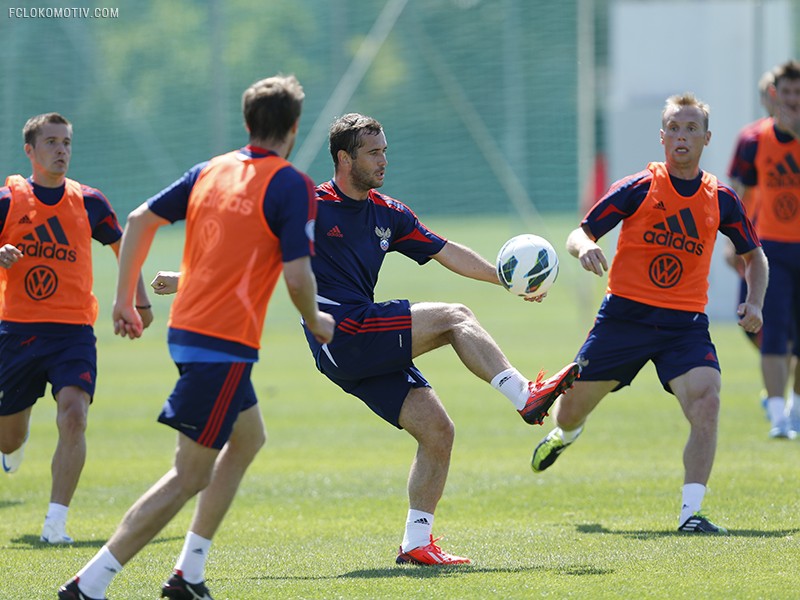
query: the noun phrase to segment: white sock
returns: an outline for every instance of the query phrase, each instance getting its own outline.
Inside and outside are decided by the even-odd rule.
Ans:
[[[433,514],[409,508],[402,548],[404,552],[420,546],[424,546],[430,543],[432,529],[434,518]]]
[[[679,527],[690,517],[701,509],[702,503],[706,490],[706,486],[699,483],[691,483],[683,485],[682,498],[682,506],[679,519]]]
[[[767,398],[767,411],[772,426],[776,427],[782,424],[785,418],[786,402],[783,397],[776,396]]]
[[[60,504],[50,502],[45,519],[45,523],[57,523],[63,525],[65,525],[69,508],[70,507]]]
[[[193,584],[204,582],[204,569],[209,549],[211,544],[211,540],[202,537],[190,531],[186,536],[184,545],[175,567],[175,569],[181,571],[183,579]]]
[[[560,427],[556,427],[555,430],[563,442],[566,444],[572,443],[581,433],[583,429],[583,426],[579,426],[579,427],[573,430],[565,430]]]
[[[77,574],[79,589],[87,596],[95,598],[105,598],[107,588],[115,575],[121,571],[122,566],[111,553],[105,545]]]
[[[528,386],[529,380],[518,371],[512,367],[497,374],[491,381],[492,387],[498,390],[506,396],[518,410],[523,409],[528,399]]]

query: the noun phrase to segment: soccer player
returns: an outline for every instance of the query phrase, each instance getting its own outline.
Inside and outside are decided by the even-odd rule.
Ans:
[[[755,204],[754,225],[770,263],[770,279],[764,303],[764,324],[761,343],[761,370],[767,396],[766,408],[771,422],[769,435],[774,438],[794,438],[800,428],[800,366],[796,358],[800,355],[800,344],[791,342],[799,340],[800,314],[800,202],[800,62],[792,59],[774,69],[774,82],[769,89],[773,102],[773,116],[764,120],[738,147],[735,158],[739,182],[743,189],[742,201],[748,206]],[[795,358],[793,393],[786,399],[792,353]]]
[[[360,398],[374,413],[395,427],[406,430],[419,444],[408,478],[409,508],[403,541],[396,558],[397,563],[448,565],[470,563],[468,558],[451,555],[440,548],[432,535],[434,513],[446,483],[455,428],[439,398],[414,364],[412,359],[442,346],[451,345],[467,369],[505,395],[527,423],[540,424],[555,398],[573,383],[579,368],[572,362],[549,379],[530,381],[514,368],[466,305],[435,302],[411,303],[407,300],[374,301],[374,291],[384,258],[389,251],[399,252],[422,265],[433,259],[459,275],[499,285],[495,267],[466,246],[445,239],[426,228],[406,205],[376,190],[383,185],[387,161],[387,141],[381,124],[371,117],[350,113],[335,120],[330,129],[329,144],[334,166],[334,179],[317,186],[316,254],[311,261],[318,285],[320,308],[335,317],[336,331],[332,341],[322,344],[306,322],[306,335],[318,369],[346,392]]]
[[[332,339],[333,319],[318,310],[315,298],[316,288],[309,257],[313,251],[312,227],[316,210],[312,181],[287,161],[295,142],[304,96],[303,89],[295,77],[280,75],[255,82],[243,93],[243,113],[250,140],[247,146],[194,166],[181,178],[130,213],[121,245],[119,278],[113,312],[115,333],[137,339],[142,334],[142,324],[134,308],[132,282],[148,253],[154,235],[160,226],[186,219],[186,234],[180,288],[171,309],[167,343],[181,375],[158,420],[179,432],[173,468],[133,504],[106,545],[59,591],[59,600],[89,600],[103,597],[112,579],[195,495],[199,494],[194,516],[172,576],[162,586],[162,598],[211,600],[203,573],[212,538],[231,504],[245,472],[265,441],[265,432],[250,374],[258,352],[267,306],[282,269],[291,300],[320,344]]]
[[[122,231],[112,207],[101,192],[66,177],[71,158],[73,127],[61,114],[49,113],[31,117],[23,127],[24,149],[32,168],[32,176],[9,175],[0,191],[0,365],[0,448],[3,472],[11,474],[20,469],[28,436],[33,405],[44,395],[48,381],[57,407],[56,422],[59,436],[51,464],[52,479],[50,501],[40,540],[52,544],[68,544],[74,541],[66,532],[68,509],[79,482],[87,453],[85,433],[89,407],[93,400],[97,374],[96,341],[93,330],[98,310],[97,298],[93,295],[92,238],[118,253]],[[146,291],[140,277],[135,299],[145,327],[153,320]]]
[[[768,277],[768,264],[752,226],[735,192],[699,167],[701,156],[711,137],[708,106],[691,93],[669,97],[662,112],[660,137],[665,153],[665,162],[652,162],[644,170],[615,182],[567,238],[567,248],[585,270],[600,276],[608,269],[607,259],[597,240],[622,222],[616,253],[610,271],[607,291],[592,328],[576,359],[581,368],[580,380],[554,403],[553,416],[557,426],[537,446],[531,459],[534,472],[545,471],[580,434],[590,413],[607,394],[629,385],[648,360],[653,362],[664,389],[676,396],[691,428],[683,456],[685,472],[678,531],[701,533],[725,533],[725,529],[716,525],[700,511],[716,448],[721,381],[720,367],[710,335],[706,307],[711,256],[718,230],[729,238],[744,262],[748,293],[738,309],[740,327],[755,333],[762,327],[762,305]]]
[[[737,137],[734,153],[729,165],[728,174],[732,188],[740,198],[747,212],[748,216],[755,226],[754,218],[757,202],[755,193],[744,194],[745,189],[741,182],[741,170],[747,166],[740,163],[738,156],[745,145],[749,144],[753,137],[763,125],[763,123],[773,115],[774,109],[774,100],[770,91],[774,83],[774,74],[772,68],[763,74],[758,83],[759,100],[767,115],[758,119],[744,126],[740,131]],[[726,260],[737,272],[740,278],[739,297],[737,305],[743,301],[747,293],[747,287],[743,272],[744,266],[736,254],[733,246],[729,243],[726,247]],[[760,348],[761,340],[761,332],[755,333],[745,332],[746,336],[756,348]],[[766,406],[766,398],[763,402]]]

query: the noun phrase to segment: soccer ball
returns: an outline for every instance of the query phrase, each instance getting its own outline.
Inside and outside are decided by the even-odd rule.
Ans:
[[[498,254],[496,262],[497,274],[501,283],[507,290],[516,295],[526,297],[535,297],[547,292],[556,280],[558,273],[559,260],[553,247],[545,238],[532,234],[521,234],[510,239],[503,245]]]

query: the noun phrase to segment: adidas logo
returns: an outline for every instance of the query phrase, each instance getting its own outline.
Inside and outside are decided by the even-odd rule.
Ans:
[[[36,226],[33,232],[23,236],[18,248],[27,256],[51,259],[62,261],[75,262],[77,258],[76,252],[69,248],[69,241],[57,217],[51,217],[43,224]],[[28,218],[28,223],[32,222]]]
[[[329,237],[342,238],[344,237],[339,228],[338,225],[332,228],[327,232],[327,236]]]
[[[28,215],[26,214],[19,220],[18,224],[31,224],[32,222]]]
[[[661,200],[656,200],[653,206],[654,210],[659,210],[666,211],[666,207],[665,206]]]
[[[655,223],[650,231],[645,232],[643,239],[646,243],[684,251],[690,254],[703,255],[704,245],[698,241],[700,238],[696,223],[690,209],[684,208],[676,214],[669,215],[662,221]]]
[[[429,522],[425,516],[414,521],[413,523],[416,524],[428,525],[430,523]]]
[[[192,553],[197,555],[202,556],[204,555],[204,552],[202,548],[194,548],[196,549],[192,550]]]
[[[773,169],[768,174],[768,185],[773,188],[780,187],[797,187],[800,183],[800,168],[791,153],[787,153],[784,157],[782,162],[773,165]]]
[[[91,373],[87,371],[88,372],[84,372],[79,375],[79,378],[91,384],[92,380]]]

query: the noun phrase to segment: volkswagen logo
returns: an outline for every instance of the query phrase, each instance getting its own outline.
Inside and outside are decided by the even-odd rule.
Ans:
[[[680,281],[683,270],[683,265],[677,256],[665,253],[658,256],[650,263],[649,274],[651,282],[658,287],[664,289],[673,287]]]
[[[43,300],[48,298],[56,292],[58,285],[58,279],[54,270],[47,266],[39,265],[30,269],[25,277],[25,289],[30,298],[37,301]]]

